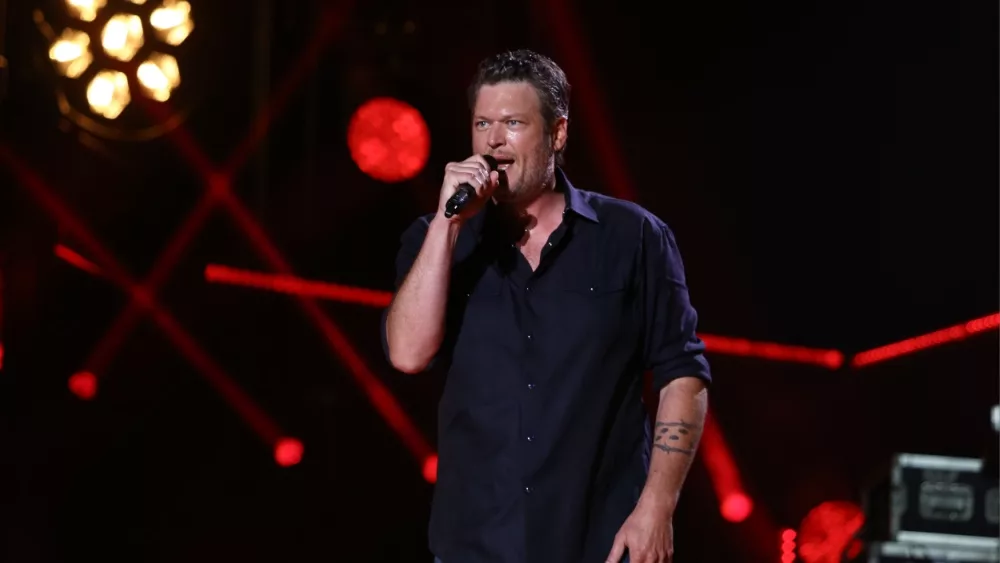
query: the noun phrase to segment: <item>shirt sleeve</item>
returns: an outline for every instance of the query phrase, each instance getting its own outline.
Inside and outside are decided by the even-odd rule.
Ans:
[[[420,251],[429,228],[429,222],[427,217],[421,217],[413,222],[403,233],[400,238],[400,245],[395,262],[395,270],[394,293],[399,289],[413,265]],[[390,307],[386,307],[382,312],[380,326],[381,341],[385,358],[389,362],[389,350],[387,336],[387,318]]]
[[[698,315],[690,301],[682,259],[673,234],[665,224],[658,222],[647,222],[644,227],[641,257],[642,297],[644,301],[644,357],[646,369],[652,371],[652,386],[657,392],[670,382],[681,377],[697,377],[710,384],[712,380],[709,364],[704,355],[706,346],[696,334]]]

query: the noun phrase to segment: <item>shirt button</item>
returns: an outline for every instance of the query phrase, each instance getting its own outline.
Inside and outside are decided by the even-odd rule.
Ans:
[[[532,339],[532,335],[530,334],[528,334],[527,337],[528,340],[531,340]]]
[[[527,387],[529,390],[533,390],[535,388],[535,384],[533,383],[529,383],[527,386]]]
[[[534,439],[532,435],[531,437],[530,435],[526,437],[526,440],[529,442],[533,442]]]
[[[532,493],[533,489],[529,486],[525,486],[524,490],[526,494],[528,494]]]

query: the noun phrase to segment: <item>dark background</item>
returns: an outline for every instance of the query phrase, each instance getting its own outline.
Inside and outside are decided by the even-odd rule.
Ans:
[[[704,2],[641,6],[588,1],[569,6],[566,14],[581,25],[583,51],[556,40],[544,9],[526,2],[436,3],[371,0],[357,4],[236,182],[236,192],[301,277],[390,290],[399,234],[416,216],[432,209],[444,164],[469,153],[464,89],[479,59],[502,49],[527,46],[588,67],[607,107],[583,113],[574,94],[567,172],[578,187],[613,194],[601,178],[608,155],[595,154],[587,137],[608,123],[641,203],[672,225],[684,253],[690,285],[706,333],[843,350],[847,355],[998,311],[997,4],[989,2]],[[79,401],[65,386],[129,300],[119,289],[54,257],[53,244],[82,248],[6,169],[0,169],[5,364],[0,372],[0,480],[0,554],[5,561],[430,561],[424,537],[432,487],[290,296],[204,283],[205,263],[269,270],[227,214],[216,211],[169,278],[159,300],[262,409],[307,446],[302,463],[289,469],[276,466],[272,453],[148,320],[131,332],[103,378],[96,401]],[[678,562],[777,561],[779,540],[752,523],[795,527],[810,508],[827,499],[856,500],[863,478],[896,451],[978,456],[991,439],[987,410],[998,400],[996,331],[865,369],[836,371],[713,354],[713,408],[758,511],[743,525],[722,521],[708,474],[696,463],[676,519]],[[11,84],[0,106],[3,142],[73,209],[133,274],[143,278],[204,189],[169,137],[138,144],[88,139],[59,117],[45,43],[31,21],[37,7],[54,19],[62,4],[16,0],[8,5],[5,46]],[[226,158],[309,41],[325,1],[191,2],[197,27],[181,51],[182,88],[174,101],[192,109],[184,127],[215,162]],[[352,162],[344,139],[348,120],[356,106],[373,95],[395,95],[419,108],[431,129],[431,157],[417,180],[391,185],[368,179]],[[414,378],[394,372],[381,356],[377,309],[326,302],[321,305],[432,442],[440,374]]]

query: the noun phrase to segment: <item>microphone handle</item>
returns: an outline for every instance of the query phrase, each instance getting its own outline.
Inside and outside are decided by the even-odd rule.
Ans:
[[[468,202],[472,200],[475,195],[475,190],[469,183],[464,183],[459,186],[457,190],[449,199],[446,203],[444,214],[446,218],[450,218],[461,211],[461,210]]]
[[[456,193],[452,195],[446,203],[444,214],[446,218],[450,218],[461,211],[464,206],[475,197],[476,193],[474,188],[469,183],[464,183],[459,185]],[[482,157],[487,163],[491,172],[498,170],[498,162],[493,156],[487,155],[482,155]]]

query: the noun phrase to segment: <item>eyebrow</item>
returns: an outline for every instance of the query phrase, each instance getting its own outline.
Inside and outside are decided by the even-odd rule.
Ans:
[[[511,119],[518,119],[525,120],[528,114],[516,113],[511,114],[506,114],[502,115],[499,119],[501,121]],[[479,115],[474,116],[474,121],[483,120],[488,121],[492,121],[491,119],[485,116]]]

